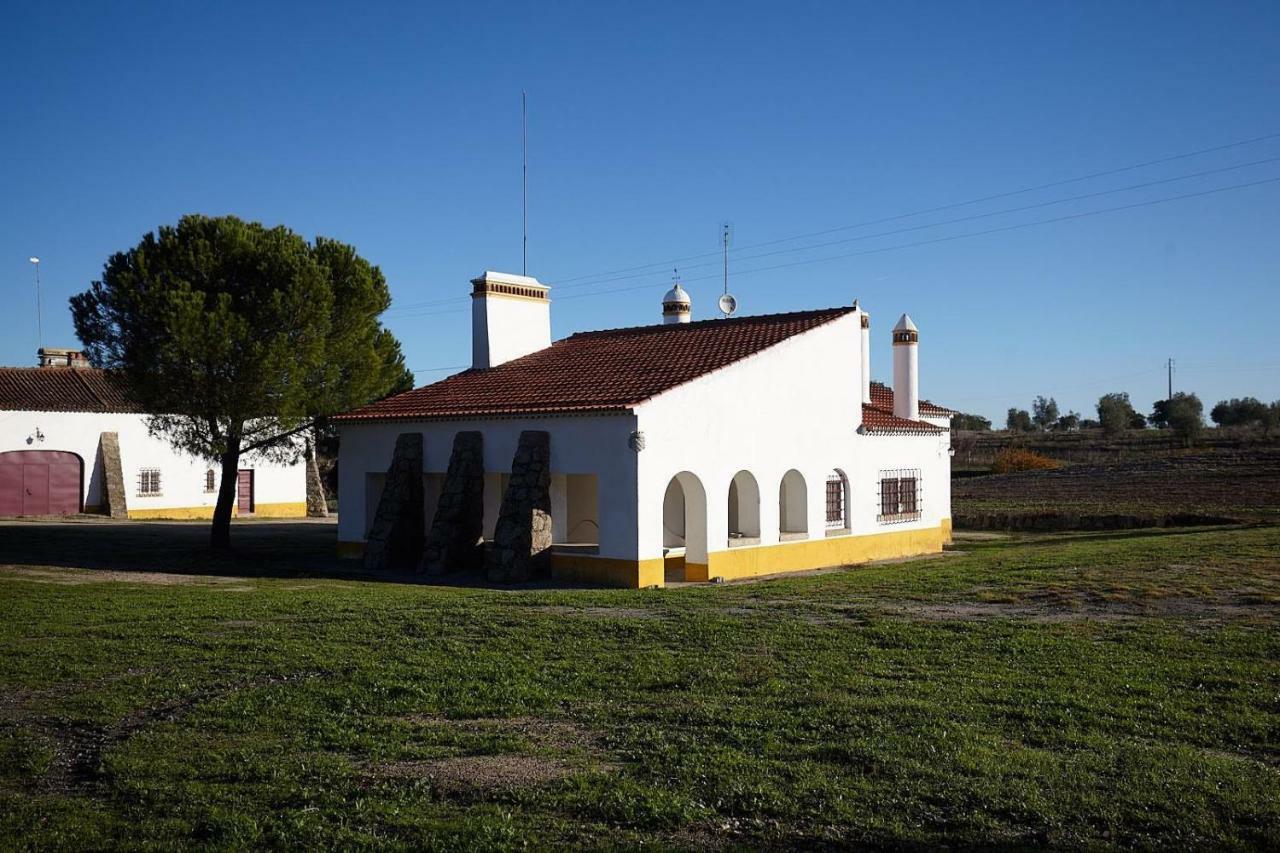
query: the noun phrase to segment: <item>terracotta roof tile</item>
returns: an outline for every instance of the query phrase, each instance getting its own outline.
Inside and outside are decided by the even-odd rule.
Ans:
[[[138,408],[129,402],[121,386],[102,370],[90,368],[54,367],[0,367],[0,410],[17,411],[102,412],[139,412]]]
[[[493,368],[468,370],[440,381],[336,416],[338,421],[408,420],[586,412],[622,411],[670,389],[717,370],[850,313],[853,308],[832,309],[579,333],[554,343],[550,347]]]
[[[891,409],[885,409],[877,405],[863,403],[863,411],[862,426],[865,431],[872,434],[898,434],[931,435],[943,432],[941,428],[923,421],[900,418],[893,414]]]
[[[872,381],[871,386],[872,405],[892,412],[894,405],[894,393],[892,389],[882,383]],[[935,417],[949,417],[957,412],[926,400],[919,400],[919,411],[922,416]]]

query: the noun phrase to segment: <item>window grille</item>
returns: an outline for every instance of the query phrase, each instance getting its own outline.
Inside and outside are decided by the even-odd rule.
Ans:
[[[143,496],[156,496],[161,494],[161,477],[159,468],[147,468],[139,470],[138,481],[138,495]]]
[[[881,470],[878,483],[880,510],[876,520],[881,523],[897,523],[918,520],[921,516],[922,489],[919,469]]]
[[[215,491],[215,473],[213,469],[208,469],[205,474],[204,489],[205,493],[211,493]]]
[[[845,499],[845,478],[838,472],[832,472],[828,474],[826,485],[826,529],[842,529],[847,527]]]

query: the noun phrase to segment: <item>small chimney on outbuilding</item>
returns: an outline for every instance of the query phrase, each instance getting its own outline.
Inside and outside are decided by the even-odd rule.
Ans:
[[[551,340],[549,288],[532,277],[488,271],[472,281],[472,368],[494,367],[550,346]]]
[[[37,350],[37,363],[39,367],[63,367],[86,368],[91,366],[87,358],[82,351],[73,349],[56,347],[42,347]]]
[[[678,281],[674,285],[664,296],[662,306],[663,324],[687,323],[691,322],[691,298]]]
[[[855,300],[853,306],[859,318],[860,324],[861,378],[861,396],[862,402],[867,404],[871,403],[871,381],[870,358],[871,345],[870,340],[870,315],[860,308],[858,300]]]

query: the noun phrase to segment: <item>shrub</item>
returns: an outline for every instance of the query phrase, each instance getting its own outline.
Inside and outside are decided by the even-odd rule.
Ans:
[[[1010,448],[997,453],[993,462],[993,472],[999,474],[1041,470],[1052,470],[1061,467],[1061,463],[1046,456],[1028,450],[1016,448]]]

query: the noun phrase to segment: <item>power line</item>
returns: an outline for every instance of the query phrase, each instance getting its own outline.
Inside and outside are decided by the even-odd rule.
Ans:
[[[829,261],[888,252],[965,239],[1084,218],[1109,213],[1145,207],[1273,183],[1280,181],[1280,176],[1260,180],[1128,204],[1077,213],[961,234],[945,236],[891,246],[797,261],[740,271],[739,276]],[[646,284],[560,297],[560,301],[615,293],[651,287],[653,284]],[[714,275],[685,279],[690,282],[718,278]]]
[[[1037,191],[1108,176],[1280,138],[1280,133],[1271,133],[1265,135],[1220,145],[1055,181],[895,215],[772,240],[740,247],[739,251],[754,249],[805,238],[816,237],[845,230],[885,223]],[[718,255],[717,251],[613,270],[558,279],[553,283],[562,287],[571,282],[645,269],[656,266],[667,267],[673,264]]]
[[[1057,199],[865,235],[741,257],[735,256],[737,260],[747,260],[856,242],[1035,209],[1227,172],[1280,161],[1280,156],[1243,163]],[[962,207],[981,202],[1017,195],[1170,162],[1280,137],[1278,133],[1109,170],[927,209],[801,235],[762,242],[738,249],[737,253],[800,239]],[[648,271],[610,278],[599,278],[613,273],[601,273],[551,282],[560,290],[589,287],[653,275],[655,271],[647,269],[656,263],[612,271],[620,273],[643,269]],[[414,312],[422,308],[465,301],[469,297],[445,297],[393,307],[390,312]],[[673,260],[673,262],[720,256],[721,252],[710,252]],[[685,269],[709,266],[719,261],[708,261],[703,263],[686,264]],[[566,284],[583,278],[597,279],[592,281]],[[412,313],[412,317],[430,315]]]

